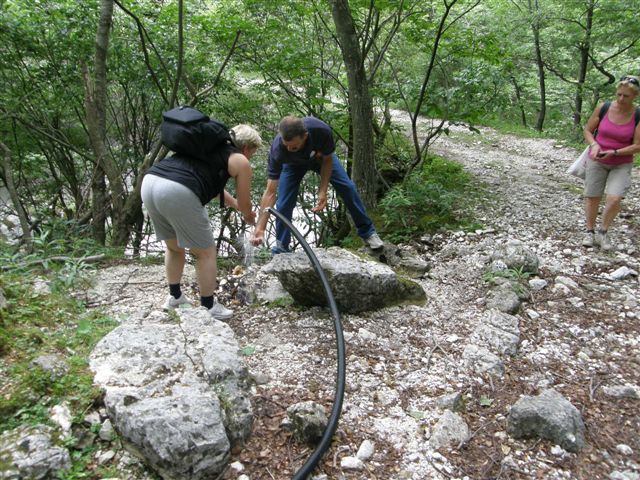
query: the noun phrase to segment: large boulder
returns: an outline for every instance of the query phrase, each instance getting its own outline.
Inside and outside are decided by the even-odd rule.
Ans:
[[[425,292],[416,282],[399,277],[389,266],[361,258],[356,255],[338,247],[334,247],[327,249],[313,249],[326,276],[339,310],[343,312],[352,313],[378,309],[387,306],[405,302],[422,303],[426,298]],[[296,302],[305,306],[328,306],[322,283],[312,264],[304,252],[296,252],[276,255],[270,263],[263,267],[266,273],[275,274]]]
[[[536,254],[525,246],[521,241],[515,240],[511,240],[505,244],[497,247],[491,255],[492,264],[490,266],[491,271],[501,270],[496,265],[502,265],[511,270],[517,271],[523,274],[538,274],[539,260]]]
[[[508,433],[516,438],[542,438],[550,440],[568,451],[577,452],[585,446],[585,440],[584,436],[585,428],[581,415],[577,408],[556,391],[552,389],[547,389],[537,396],[524,396],[511,407],[508,419]]]
[[[165,479],[188,478],[194,480],[214,478],[223,471],[229,458],[232,446],[243,442],[249,435],[253,420],[250,402],[248,374],[239,356],[239,347],[229,326],[212,318],[203,307],[167,313],[154,311],[146,318],[130,319],[101,340],[91,355],[90,365],[95,374],[95,383],[104,388],[107,411],[126,448],[138,456]]]
[[[61,445],[60,437],[52,428],[42,425],[36,426],[23,426],[13,430],[5,432],[0,435],[0,479],[26,479],[35,480],[55,478],[64,471],[71,468],[71,459],[67,449]]]

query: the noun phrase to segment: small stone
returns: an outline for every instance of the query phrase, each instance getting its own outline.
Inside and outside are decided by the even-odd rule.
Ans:
[[[341,468],[349,470],[360,470],[364,469],[364,464],[359,458],[351,456],[341,458]]]
[[[562,457],[568,452],[558,445],[554,445],[551,449],[551,454],[558,457]]]
[[[114,431],[113,426],[110,420],[108,418],[102,425],[99,432],[99,436],[101,440],[105,441],[110,442],[113,440],[114,436]]]
[[[624,455],[629,456],[633,455],[633,449],[629,446],[625,444],[620,444],[616,446],[616,450],[620,453]]]
[[[529,318],[533,320],[538,320],[536,319],[540,318],[540,314],[534,310],[530,309],[527,309],[526,312],[527,316],[529,316]]]
[[[115,457],[116,453],[111,450],[107,450],[109,451],[101,452],[99,451],[96,455],[96,459],[98,463],[98,464],[103,465],[109,462]]]
[[[357,458],[363,461],[369,460],[374,453],[375,449],[373,442],[369,440],[364,440],[360,446],[356,455]]]
[[[548,285],[547,281],[543,279],[533,279],[529,280],[529,286],[531,290],[536,291],[542,290],[544,288]]]

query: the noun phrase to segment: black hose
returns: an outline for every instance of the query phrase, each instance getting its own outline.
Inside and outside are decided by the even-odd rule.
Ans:
[[[305,480],[311,473],[329,446],[336,430],[342,406],[345,388],[345,375],[346,369],[344,337],[340,317],[335,300],[325,274],[316,256],[301,234],[285,216],[273,208],[268,208],[269,212],[274,214],[285,224],[300,243],[321,280],[329,306],[334,319],[337,353],[337,373],[334,403],[331,414],[321,440],[305,463],[292,478],[296,480]]]

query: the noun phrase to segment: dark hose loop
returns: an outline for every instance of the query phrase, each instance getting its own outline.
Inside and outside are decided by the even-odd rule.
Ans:
[[[336,430],[342,406],[345,387],[345,375],[346,369],[344,336],[340,317],[335,300],[325,274],[316,256],[301,234],[283,214],[272,208],[268,208],[269,212],[275,215],[285,224],[300,243],[321,280],[330,309],[334,319],[337,351],[337,373],[334,403],[327,426],[318,445],[306,462],[293,477],[293,480],[306,480],[330,445],[333,436]]]

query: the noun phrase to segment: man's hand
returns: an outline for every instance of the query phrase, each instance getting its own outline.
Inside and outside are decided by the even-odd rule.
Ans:
[[[264,241],[264,230],[259,230],[257,227],[254,231],[250,241],[253,246],[260,246]]]
[[[320,192],[318,197],[318,201],[316,207],[312,208],[312,212],[317,213],[321,211],[326,207],[327,203],[327,193],[325,192]]]

